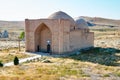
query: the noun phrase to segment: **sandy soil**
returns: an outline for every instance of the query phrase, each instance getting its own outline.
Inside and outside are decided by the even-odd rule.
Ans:
[[[0,49],[5,49],[18,47],[18,41],[0,41]],[[24,47],[25,46],[25,42],[23,41],[21,41],[20,44],[20,46]]]

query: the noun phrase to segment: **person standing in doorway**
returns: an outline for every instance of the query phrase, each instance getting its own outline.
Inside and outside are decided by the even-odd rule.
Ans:
[[[47,43],[47,53],[50,53],[51,55],[51,49],[50,40],[48,40]]]

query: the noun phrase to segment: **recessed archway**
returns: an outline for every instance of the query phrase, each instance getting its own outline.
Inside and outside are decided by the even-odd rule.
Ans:
[[[40,51],[41,52],[47,52],[47,49],[48,41],[50,41],[50,46],[52,43],[51,44],[52,40],[52,34],[48,26],[43,23],[39,25],[35,31],[35,44],[36,52]],[[50,51],[52,50],[51,48]],[[52,46],[51,47],[52,49]]]

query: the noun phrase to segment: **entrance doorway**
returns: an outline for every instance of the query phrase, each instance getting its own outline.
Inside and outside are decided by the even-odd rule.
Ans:
[[[51,39],[52,35],[50,30],[43,22],[37,29],[35,33],[35,37],[36,41],[35,39],[36,43],[35,41],[36,45],[36,51],[39,52],[51,52]],[[50,42],[48,46],[48,40]]]

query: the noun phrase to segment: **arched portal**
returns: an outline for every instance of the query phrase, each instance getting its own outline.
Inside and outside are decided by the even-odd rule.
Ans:
[[[35,40],[36,52],[40,52],[38,51],[43,52],[47,52],[47,45],[50,44],[51,48],[50,47],[50,52],[52,47],[51,45],[52,45],[51,41],[52,43],[52,34],[48,26],[47,26],[43,23],[39,26],[38,27],[35,32]]]

